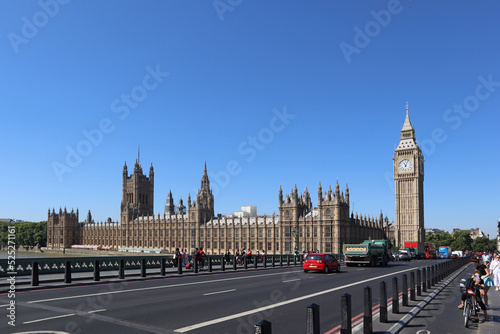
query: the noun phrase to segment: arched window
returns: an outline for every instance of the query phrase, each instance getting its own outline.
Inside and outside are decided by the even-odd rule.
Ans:
[[[290,212],[287,210],[285,213],[285,218],[288,219],[290,218]]]
[[[331,217],[331,211],[332,210],[328,209],[326,211],[326,217],[329,218]]]

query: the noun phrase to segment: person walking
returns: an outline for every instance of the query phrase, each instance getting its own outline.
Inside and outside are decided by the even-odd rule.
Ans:
[[[481,294],[483,297],[484,302],[487,308],[488,306],[489,308],[488,301],[488,292],[491,286],[493,286],[493,282],[491,278],[491,273],[489,269],[489,261],[483,264],[479,264],[479,260],[477,259],[473,259],[473,264],[478,271],[480,272],[481,276],[481,278],[484,282],[484,289],[481,290]]]
[[[500,289],[500,255],[497,253],[493,255],[493,260],[490,264],[490,270],[492,274],[493,278],[493,282],[495,287],[495,291],[499,291]]]

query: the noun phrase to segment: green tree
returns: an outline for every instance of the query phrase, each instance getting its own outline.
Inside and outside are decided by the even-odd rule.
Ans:
[[[477,237],[472,243],[472,251],[475,252],[484,252],[488,250],[490,241],[487,237]]]
[[[450,246],[454,239],[453,238],[448,232],[444,232],[440,233],[428,233],[426,236],[426,242],[429,242],[434,243],[437,249],[441,246]]]
[[[470,237],[470,233],[467,229],[466,231],[461,231],[457,232],[453,235],[453,239],[454,239],[450,246],[453,250],[461,251],[472,250],[472,238]]]

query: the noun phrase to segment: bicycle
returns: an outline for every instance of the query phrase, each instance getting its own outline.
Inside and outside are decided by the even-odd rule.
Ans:
[[[479,310],[479,306],[476,299],[476,293],[480,292],[474,287],[467,287],[467,283],[460,283],[462,293],[466,293],[467,298],[464,302],[463,312],[464,320],[464,324],[465,328],[469,328],[468,327],[469,322],[472,315],[478,316]],[[461,281],[465,281],[464,279]]]

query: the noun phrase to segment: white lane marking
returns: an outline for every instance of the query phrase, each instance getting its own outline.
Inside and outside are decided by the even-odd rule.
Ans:
[[[237,290],[235,289],[231,289],[229,290],[220,291],[208,293],[202,294],[205,296],[224,293],[235,291]]]
[[[242,317],[252,314],[264,311],[282,306],[300,301],[306,299],[318,296],[347,288],[353,286],[361,284],[389,276],[392,276],[408,271],[415,269],[413,268],[390,273],[388,274],[370,278],[365,280],[345,285],[299,297],[281,302],[258,308],[253,309],[235,314],[230,315],[216,319],[184,327],[174,330],[174,332],[183,333],[196,329]]]
[[[89,315],[91,313],[102,312],[107,310],[105,309],[100,309],[98,310],[88,311]]]
[[[175,287],[195,285],[201,284],[218,283],[218,282],[235,280],[246,279],[269,276],[283,275],[290,274],[292,271],[287,271],[285,272],[256,275],[223,279],[214,280],[210,281],[204,281],[188,283],[172,284],[173,285],[158,286],[125,290],[111,291],[89,294],[72,296],[62,297],[47,299],[28,301],[27,303],[37,303],[54,301],[61,300],[80,298],[98,296],[112,294],[143,291],[157,289],[171,288]]]
[[[302,280],[299,278],[296,279],[292,279],[284,281],[282,282],[284,283],[296,281]]]
[[[23,324],[28,324],[38,322],[49,320],[60,318],[72,316],[76,315],[76,313],[72,313],[68,314],[56,316],[46,318],[35,320],[23,322]]]

